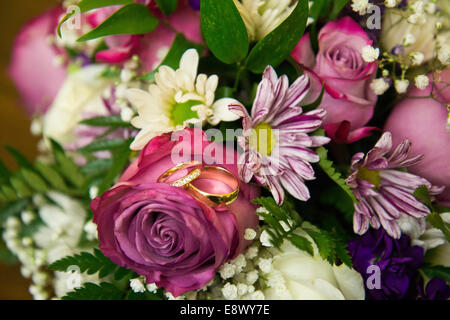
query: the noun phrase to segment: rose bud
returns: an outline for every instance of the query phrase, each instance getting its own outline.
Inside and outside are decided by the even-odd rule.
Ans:
[[[311,45],[309,34],[304,35],[292,53],[292,57],[303,66],[305,71],[311,78],[313,85],[312,101],[316,99],[321,91],[323,82],[325,91],[320,107],[326,110],[327,114],[324,120],[324,126],[332,139],[337,134],[341,140],[352,142],[369,135],[372,128],[352,132],[363,127],[372,117],[377,97],[370,87],[370,83],[376,77],[377,61],[367,62],[362,57],[363,48],[372,45],[372,41],[363,29],[349,17],[345,17],[337,21],[326,24],[321,30],[318,37],[319,52],[315,58]],[[350,129],[347,123],[343,124],[344,120],[350,124]]]
[[[446,106],[450,103],[450,87],[447,85],[450,80],[450,69],[446,69],[440,73],[429,75],[430,83],[426,89],[422,90],[414,88],[408,93],[408,98],[400,102],[394,109],[390,115],[385,126],[385,130],[392,132],[394,144],[406,138],[410,140],[412,144],[410,155],[424,155],[424,160],[420,163],[409,168],[408,171],[425,178],[435,185],[442,186],[446,186],[444,193],[439,198],[442,203],[448,205],[450,204],[450,168],[449,164],[450,154],[450,133],[446,128],[449,111]],[[433,98],[429,98],[433,87]]]

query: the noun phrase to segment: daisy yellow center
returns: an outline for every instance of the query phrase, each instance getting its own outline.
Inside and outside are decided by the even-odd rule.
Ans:
[[[367,181],[374,185],[377,189],[379,187],[380,183],[380,178],[379,171],[377,170],[372,170],[368,169],[365,167],[361,167],[358,171],[357,177],[362,180]]]
[[[183,125],[185,121],[194,118],[198,118],[198,116],[197,112],[192,110],[192,107],[196,105],[202,104],[202,102],[193,100],[190,100],[184,103],[175,103],[173,106],[171,113],[171,118],[174,124],[177,125]]]
[[[267,123],[261,123],[256,126],[253,129],[249,137],[249,142],[250,146],[257,150],[261,155],[267,156],[271,154],[276,144],[276,138],[273,131],[272,127]]]

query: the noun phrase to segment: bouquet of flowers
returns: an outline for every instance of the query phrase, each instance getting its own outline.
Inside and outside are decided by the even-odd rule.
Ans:
[[[450,298],[450,206],[450,8],[448,0],[277,0],[63,0],[62,4],[27,24],[16,38],[9,70],[32,120],[31,133],[40,136],[39,157],[32,163],[13,148],[8,149],[20,167],[13,172],[0,162],[0,228],[5,245],[20,262],[23,276],[32,278],[31,292],[35,299],[215,299],[219,300],[302,299],[444,299]]]

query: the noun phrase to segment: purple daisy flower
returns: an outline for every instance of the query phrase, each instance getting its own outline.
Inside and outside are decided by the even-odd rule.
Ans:
[[[414,191],[421,186],[426,186],[432,196],[440,194],[444,188],[434,186],[426,179],[397,169],[403,169],[416,164],[422,160],[423,156],[408,158],[411,143],[406,139],[393,150],[391,132],[385,132],[372,150],[366,154],[358,153],[353,156],[351,166],[351,174],[346,181],[352,190],[359,203],[355,203],[354,224],[354,231],[358,234],[363,234],[368,230],[369,224],[376,229],[383,227],[392,238],[400,239],[401,231],[397,220],[404,214],[417,218],[422,218],[430,213],[429,208],[413,196]]]
[[[308,94],[310,86],[308,77],[302,75],[290,87],[287,76],[278,77],[274,69],[268,66],[258,87],[257,93],[250,116],[243,105],[230,105],[230,110],[239,115],[243,120],[243,135],[237,140],[244,151],[239,160],[239,170],[241,179],[248,183],[253,177],[261,185],[267,186],[272,193],[276,202],[280,205],[284,199],[284,189],[297,199],[307,201],[311,194],[303,181],[315,179],[315,173],[310,163],[319,162],[319,156],[309,148],[321,146],[329,142],[329,138],[321,136],[311,136],[307,134],[319,129],[326,112],[321,109],[302,114],[302,110],[299,106]]]

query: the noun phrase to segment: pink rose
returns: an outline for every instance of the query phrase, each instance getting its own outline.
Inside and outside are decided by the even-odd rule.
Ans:
[[[326,24],[321,30],[318,37],[319,51],[315,58],[311,45],[309,34],[304,35],[292,53],[292,57],[298,62],[304,66],[305,71],[310,77],[314,86],[312,100],[316,99],[320,93],[322,81],[325,87],[325,92],[320,106],[328,112],[324,120],[324,126],[330,136],[334,138],[337,131],[340,138],[345,137],[352,142],[370,134],[371,128],[362,128],[372,117],[377,97],[370,87],[370,83],[376,75],[377,66],[376,62],[368,63],[364,61],[361,54],[362,48],[373,43],[369,37],[359,25],[349,17],[345,17],[337,21]],[[343,124],[344,121],[349,122],[350,129],[347,124]]]
[[[424,90],[413,88],[407,95],[415,99],[406,99],[402,101],[394,108],[387,121],[384,130],[392,132],[394,144],[406,138],[412,142],[410,155],[414,156],[424,154],[424,160],[419,164],[409,167],[408,170],[412,173],[423,177],[430,181],[433,185],[446,186],[446,188],[440,199],[444,205],[450,205],[450,133],[446,129],[448,113],[446,105],[450,103],[450,87],[447,86],[450,81],[450,69],[446,69],[439,74],[435,74],[437,81],[433,85],[433,79],[432,75],[429,76],[430,82],[429,86]],[[439,101],[429,98],[433,86],[433,95]],[[417,97],[425,97],[422,99],[417,99]]]
[[[243,252],[250,242],[244,239],[245,228],[257,228],[258,219],[255,213],[256,207],[250,202],[260,194],[258,188],[241,182],[239,198],[227,207],[214,209],[197,201],[185,190],[156,182],[157,178],[167,170],[175,166],[172,154],[181,150],[181,154],[189,159],[196,160],[203,159],[204,163],[223,167],[237,176],[237,156],[234,150],[225,149],[221,145],[208,141],[203,131],[199,129],[186,129],[176,133],[176,139],[171,140],[171,134],[166,134],[152,139],[142,152],[137,160],[131,164],[115,187],[93,201],[90,206],[94,213],[94,220],[97,224],[101,251],[117,264],[134,270],[138,273],[147,277],[147,282],[156,284],[177,296],[185,292],[201,288],[208,283],[223,264]],[[196,186],[211,193],[229,193],[229,187],[217,180],[203,179]],[[223,164],[231,159],[232,164]]]
[[[100,51],[96,55],[97,61],[115,64],[119,64],[129,59],[134,55],[138,55],[143,65],[142,68],[144,72],[149,72],[159,65],[162,60],[169,49],[176,35],[176,31],[184,34],[187,39],[193,42],[202,43],[203,41],[200,28],[200,18],[199,13],[190,8],[186,1],[180,1],[178,5],[177,10],[168,17],[164,16],[155,5],[154,3],[143,0],[142,3],[149,6],[149,10],[160,20],[166,20],[173,30],[161,22],[155,30],[145,35],[118,35],[106,37],[105,39],[108,49]],[[119,6],[113,6],[96,10],[88,15],[87,20],[94,29],[121,7]]]
[[[31,115],[38,111],[45,112],[53,101],[66,77],[66,69],[64,65],[56,63],[56,58],[64,53],[55,46],[49,44],[48,38],[55,35],[60,16],[64,13],[62,8],[59,6],[50,10],[26,24],[21,30],[14,42],[9,69],[9,73],[15,83],[22,98],[28,114]],[[45,81],[41,78],[45,75]]]

